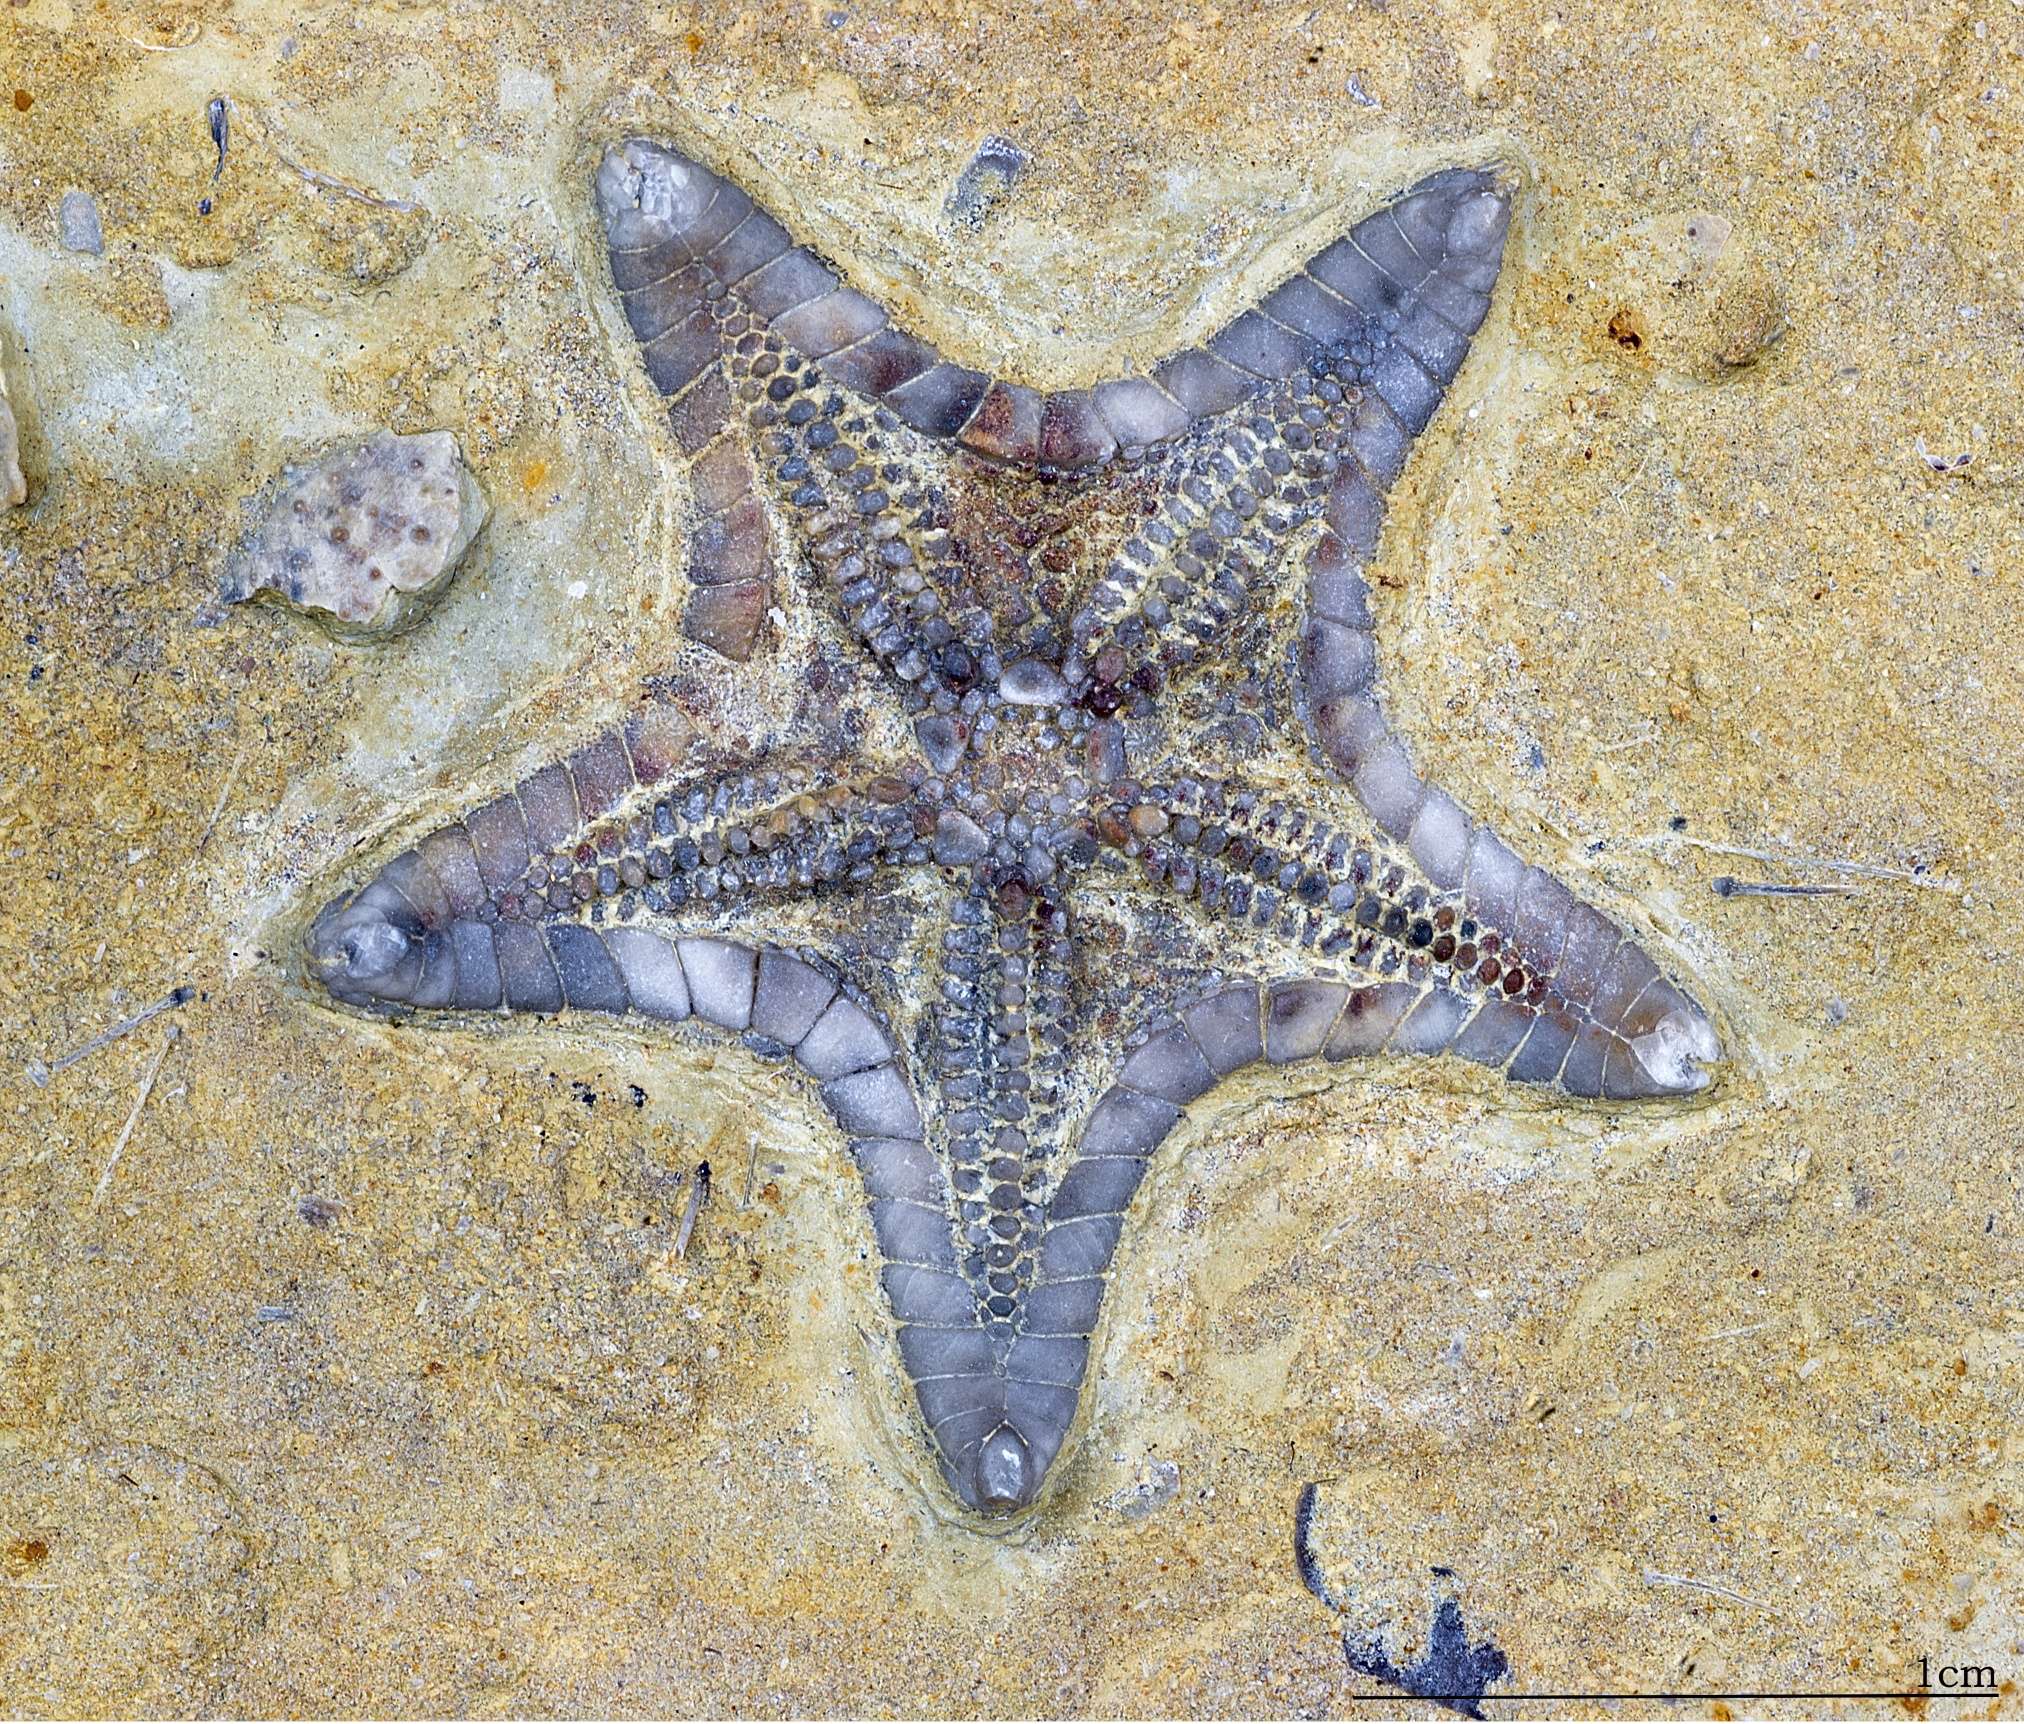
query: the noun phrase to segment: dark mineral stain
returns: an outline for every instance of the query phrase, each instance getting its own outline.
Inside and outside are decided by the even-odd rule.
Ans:
[[[1308,1483],[1301,1491],[1296,1503],[1293,1539],[1295,1561],[1303,1583],[1318,1600],[1334,1609],[1335,1603],[1310,1544],[1312,1523],[1318,1496],[1318,1483]]]
[[[213,176],[215,182],[222,173],[229,144],[229,111],[227,101],[222,97],[215,97],[207,104],[207,118],[210,134],[217,153]]]
[[[1345,1632],[1344,1653],[1351,1668],[1421,1698],[1432,1700],[1468,1718],[1482,1718],[1479,1703],[1489,1685],[1508,1676],[1510,1668],[1506,1655],[1488,1638],[1471,1646],[1458,1601],[1447,1597],[1436,1606],[1426,1650],[1418,1661],[1402,1669],[1393,1662],[1384,1643],[1377,1636],[1357,1643]]]
[[[1344,1655],[1351,1669],[1471,1718],[1482,1718],[1479,1704],[1488,1686],[1509,1676],[1508,1657],[1488,1638],[1471,1646],[1459,1604],[1452,1596],[1437,1603],[1424,1655],[1403,1669],[1394,1660],[1382,1635],[1357,1639],[1346,1629],[1343,1636]],[[1345,1604],[1331,1590],[1311,1544],[1319,1485],[1308,1483],[1296,1501],[1292,1549],[1303,1584],[1321,1603],[1340,1613]],[[1452,1581],[1455,1570],[1438,1564],[1430,1571],[1439,1579]]]

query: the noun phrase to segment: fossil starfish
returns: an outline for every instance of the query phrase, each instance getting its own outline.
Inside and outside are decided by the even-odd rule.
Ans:
[[[602,1013],[724,1028],[811,1076],[861,1170],[901,1357],[946,1482],[967,1509],[1001,1514],[1034,1501],[1075,1420],[1108,1272],[1146,1163],[1189,1105],[1248,1063],[1445,1052],[1581,1099],[1672,1096],[1701,1088],[1719,1048],[1707,1019],[1634,940],[1420,779],[1380,712],[1365,578],[1387,491],[1462,365],[1500,270],[1512,189],[1495,169],[1439,172],[1364,220],[1210,339],[1141,375],[1048,395],[962,367],[902,330],[726,179],[667,147],[635,139],[608,151],[596,179],[614,281],[692,477],[688,635],[739,663],[763,643],[779,568],[799,574],[826,641],[807,664],[844,663],[829,750],[763,745],[727,768],[669,703],[657,705],[418,844],[323,910],[306,938],[307,968],[335,1000],[389,1013]],[[853,675],[885,716],[851,717]]]

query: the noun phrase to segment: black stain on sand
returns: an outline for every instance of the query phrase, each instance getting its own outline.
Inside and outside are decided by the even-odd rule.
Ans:
[[[1490,1685],[1510,1675],[1509,1659],[1489,1636],[1471,1645],[1459,1601],[1448,1596],[1437,1603],[1423,1654],[1409,1665],[1398,1665],[1383,1634],[1358,1638],[1344,1630],[1343,1652],[1351,1669],[1420,1698],[1436,1702],[1465,1717],[1482,1719],[1480,1703]],[[1307,1589],[1333,1611],[1344,1607],[1329,1587],[1312,1548],[1311,1535],[1319,1488],[1312,1482],[1303,1488],[1296,1504],[1293,1542],[1296,1565]],[[1436,1567],[1435,1576],[1450,1577],[1453,1571]]]

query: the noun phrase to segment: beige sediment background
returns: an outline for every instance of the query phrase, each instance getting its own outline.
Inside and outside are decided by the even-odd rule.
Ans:
[[[0,346],[30,497],[0,521],[0,1701],[5,1712],[1358,1714],[1343,1630],[1414,1659],[1445,1596],[1527,1690],[1894,1690],[1941,1666],[1995,1666],[1997,1701],[1733,1704],[1732,1712],[2016,1717],[2024,1661],[2018,1209],[2024,1114],[2024,504],[2024,13],[2010,0],[1955,5],[815,6],[12,4],[0,11]],[[587,189],[599,147],[629,128],[671,136],[737,175],[948,350],[1045,383],[1092,376],[1213,327],[1301,254],[1428,166],[1501,156],[1524,175],[1516,237],[1490,323],[1392,509],[1379,592],[1394,716],[1432,770],[1529,854],[1647,932],[1719,1018],[1734,1061],[1709,1101],[1677,1112],[1556,1108],[1434,1064],[1254,1080],[1197,1111],[1140,1203],[1085,1425],[1041,1516],[1000,1540],[942,1518],[871,1299],[870,1242],[829,1124],[787,1077],[730,1048],[664,1047],[590,1026],[439,1035],[367,1025],[313,1005],[290,972],[292,936],[359,846],[447,813],[670,676],[735,719],[741,695],[678,641],[682,499],[602,274]],[[287,616],[212,602],[246,500],[303,450],[376,428],[455,430],[495,509],[473,561],[424,625],[381,648],[340,648]],[[944,210],[962,167],[994,132],[1032,161],[974,233]],[[27,1075],[182,983],[195,997],[38,1084]],[[1295,1494],[1321,1483],[1312,1541],[1341,1613],[1303,1589],[1290,1555]],[[58,244],[65,192],[97,200],[103,255]],[[674,1249],[689,1168],[719,1173],[686,1256]],[[1715,878],[1847,886],[1827,897],[1717,896]],[[204,115],[222,95],[232,126],[222,173]]]

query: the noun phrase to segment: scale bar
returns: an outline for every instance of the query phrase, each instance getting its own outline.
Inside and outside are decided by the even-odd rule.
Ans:
[[[1806,1700],[1903,1700],[1994,1699],[2002,1697],[1997,1688],[1895,1691],[1705,1691],[1653,1693],[1609,1692],[1513,1694],[1488,1693],[1445,1694],[1389,1693],[1384,1694],[1348,1693],[1337,1697],[1349,1701],[1382,1701],[1417,1700],[1441,1703],[1462,1702],[1474,1705],[1533,1702],[1595,1701]]]

